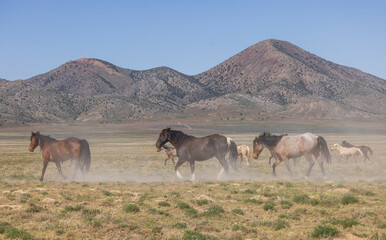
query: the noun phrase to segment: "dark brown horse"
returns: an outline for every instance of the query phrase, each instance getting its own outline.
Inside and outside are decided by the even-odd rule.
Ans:
[[[178,170],[178,169],[184,162],[189,162],[192,174],[192,180],[195,180],[195,161],[202,161],[207,160],[215,156],[223,168],[218,175],[219,179],[224,171],[228,174],[228,162],[237,172],[237,162],[238,154],[236,144],[229,138],[222,135],[216,134],[200,138],[197,138],[193,136],[187,135],[180,131],[171,130],[170,127],[162,130],[156,143],[157,150],[161,152],[161,147],[168,142],[169,142],[176,148],[179,159],[175,167],[175,171],[178,178],[183,179]]]
[[[57,140],[48,136],[40,135],[40,132],[31,132],[29,151],[33,152],[38,145],[42,151],[43,161],[43,167],[41,176],[40,181],[43,181],[44,176],[48,163],[49,162],[53,162],[56,164],[59,174],[65,179],[67,178],[62,174],[61,166],[61,162],[71,159],[76,161],[75,169],[73,175],[74,179],[78,168],[84,174],[84,170],[89,171],[91,160],[91,156],[88,142],[85,140],[81,140],[77,138],[71,137],[64,140]]]
[[[371,164],[370,158],[369,158],[367,153],[370,152],[371,155],[373,155],[373,151],[370,148],[370,147],[363,145],[359,146],[355,146],[351,144],[346,141],[342,141],[341,146],[343,147],[350,148],[354,147],[359,148],[362,152],[365,158],[364,157],[364,161],[368,160]]]
[[[306,178],[309,177],[312,168],[314,164],[314,160],[312,159],[312,155],[314,155],[318,162],[324,177],[325,173],[322,160],[320,159],[320,155],[323,155],[327,162],[327,163],[331,163],[331,159],[327,144],[323,137],[315,135],[311,133],[307,133],[299,135],[294,136],[276,135],[272,135],[267,132],[263,132],[258,138],[256,137],[253,142],[253,156],[256,160],[265,146],[266,147],[274,152],[278,158],[273,165],[273,175],[276,176],[275,168],[280,162],[284,161],[289,172],[292,177],[292,172],[289,163],[288,158],[295,158],[303,156],[308,160],[309,164],[308,170],[306,174]]]

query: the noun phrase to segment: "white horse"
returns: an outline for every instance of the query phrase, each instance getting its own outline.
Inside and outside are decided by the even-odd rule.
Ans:
[[[347,148],[342,146],[338,144],[334,144],[331,148],[331,150],[337,150],[339,153],[346,161],[347,163],[348,157],[353,156],[356,162],[359,158],[359,156],[364,156],[362,152],[359,148],[355,147]]]
[[[241,160],[241,164],[244,159],[245,159],[248,167],[250,164],[249,158],[250,152],[250,150],[248,146],[246,145],[237,145],[238,156],[239,156]]]

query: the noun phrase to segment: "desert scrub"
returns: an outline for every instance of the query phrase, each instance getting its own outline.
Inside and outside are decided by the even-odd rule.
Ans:
[[[296,203],[307,203],[309,201],[310,197],[308,195],[304,194],[300,195],[296,195],[293,197],[293,201]]]
[[[215,216],[219,216],[220,214],[225,212],[225,211],[221,206],[217,205],[212,205],[214,206],[210,206],[206,211],[202,213],[202,216],[211,217]]]
[[[181,209],[187,209],[191,208],[189,204],[188,204],[184,202],[180,201],[178,202],[177,203],[177,207]]]
[[[252,203],[260,205],[264,203],[263,202],[261,199],[250,198],[252,199],[247,199],[243,201],[247,203]]]
[[[320,225],[316,227],[315,227],[313,232],[312,232],[311,236],[315,238],[328,237],[337,235],[339,231],[334,227],[329,225]]]
[[[175,224],[174,223],[173,228],[181,229],[183,229],[187,228],[187,223],[183,222],[179,222]]]
[[[114,196],[114,194],[109,191],[105,190],[102,190],[103,195],[108,196]]]
[[[386,229],[386,222],[383,223],[378,225],[377,227],[381,229]],[[1,226],[1,225],[0,224],[0,226]]]
[[[271,210],[275,210],[274,205],[275,207],[275,203],[272,201],[268,201],[264,204],[263,209],[266,211]]]
[[[125,205],[123,209],[125,212],[130,213],[139,212],[139,210],[140,210],[138,206],[134,204],[127,204],[129,205]]]
[[[29,213],[35,213],[40,212],[44,209],[43,208],[35,205],[36,204],[30,203],[30,205],[28,209],[25,211]]]
[[[282,210],[283,209],[288,209],[292,207],[293,205],[293,203],[289,201],[285,200],[281,200],[280,202]]]
[[[170,206],[170,203],[166,202],[167,201],[162,201],[158,203],[159,206],[168,207]]]
[[[240,215],[244,215],[244,211],[242,209],[236,208],[237,209],[233,209],[232,212],[233,214]]]
[[[70,206],[65,206],[64,210],[62,211],[65,212],[79,211],[81,210],[85,207],[84,206],[78,205],[74,206],[76,207]]]
[[[196,200],[197,205],[201,206],[204,205],[209,204],[210,201],[206,199],[199,199],[201,200]]]
[[[280,219],[278,219],[278,220],[274,222],[273,227],[275,231],[277,231],[281,229],[290,227],[289,223],[284,220]]]
[[[343,219],[340,219],[342,220],[336,219],[331,220],[331,223],[334,225],[340,224],[344,229],[349,228],[350,228],[355,225],[359,225],[360,223],[356,220],[352,218],[347,218]]]
[[[344,206],[345,205],[353,203],[357,203],[359,201],[358,198],[352,195],[346,195],[342,197],[341,202]]]

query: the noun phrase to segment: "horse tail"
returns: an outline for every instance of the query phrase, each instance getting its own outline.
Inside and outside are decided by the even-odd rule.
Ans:
[[[91,161],[91,157],[89,145],[87,141],[88,140],[81,140],[80,143],[81,144],[80,151],[80,160],[85,166],[85,170],[88,172],[90,168]]]
[[[331,156],[326,142],[324,138],[320,136],[318,136],[317,139],[318,142],[317,145],[320,149],[321,153],[324,155],[324,159],[325,158],[327,163],[331,163]]]
[[[231,138],[227,137],[226,136],[228,147],[226,157],[229,163],[235,171],[238,171],[237,163],[238,155],[237,146],[233,140]]]
[[[365,146],[369,151],[372,156],[373,154],[373,152],[370,147],[366,146]]]

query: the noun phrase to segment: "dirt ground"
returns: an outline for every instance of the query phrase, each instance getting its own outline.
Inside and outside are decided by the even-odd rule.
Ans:
[[[314,238],[347,239],[386,239],[386,126],[382,123],[367,124],[361,123],[344,124],[327,122],[317,123],[222,123],[177,121],[172,124],[163,122],[133,123],[125,125],[40,125],[0,128],[0,239],[214,239],[307,239]],[[319,166],[315,164],[309,179],[304,179],[308,164],[303,157],[295,167],[291,161],[294,178],[290,178],[284,163],[277,167],[277,178],[272,177],[272,168],[268,163],[269,151],[264,150],[258,160],[251,159],[251,167],[241,163],[239,172],[232,171],[220,181],[216,177],[221,168],[216,159],[196,163],[196,181],[190,182],[190,168],[185,164],[179,169],[186,181],[179,180],[175,175],[171,160],[164,166],[165,152],[156,152],[155,143],[161,129],[168,125],[198,137],[217,132],[229,136],[238,144],[247,144],[252,150],[252,141],[261,131],[286,132],[292,135],[302,132],[311,131],[324,137],[330,147],[345,140],[355,145],[368,145],[375,154],[370,155],[371,163],[356,162],[351,158],[347,163],[336,152],[332,152],[332,164],[325,164],[327,178],[323,179]],[[73,180],[62,180],[53,163],[48,166],[44,181],[39,182],[42,166],[42,157],[38,148],[33,154],[28,151],[29,139],[31,130],[60,139],[72,136],[87,139],[91,147],[92,163],[90,171],[85,177],[79,175]],[[63,163],[63,173],[71,177],[74,166],[68,161]]]

